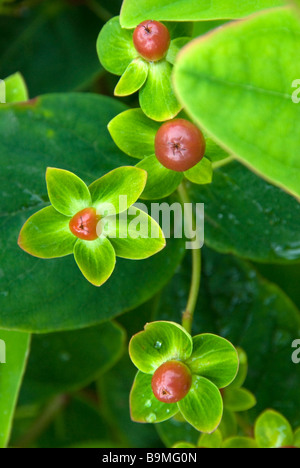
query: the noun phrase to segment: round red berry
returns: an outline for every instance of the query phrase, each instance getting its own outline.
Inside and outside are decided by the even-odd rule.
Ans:
[[[199,163],[204,156],[206,147],[205,139],[201,131],[192,123],[184,119],[177,119],[166,123],[161,126],[156,135],[155,142],[155,154],[160,163],[167,168],[179,172],[183,172],[189,170],[198,163]]]
[[[136,27],[133,36],[133,42],[136,49],[141,56],[146,60],[155,62],[160,60],[164,58],[169,48],[171,39],[170,34],[166,26],[159,22],[155,21],[144,21]]]
[[[69,224],[70,229],[73,234],[79,238],[84,240],[91,241],[96,240],[99,236],[97,233],[97,226],[100,219],[100,216],[97,215],[95,208],[86,208],[75,215],[71,220]]]
[[[190,389],[192,381],[192,376],[190,371],[186,365],[179,361],[168,361],[160,366],[153,375],[151,384],[153,393],[158,400],[165,403],[174,403],[180,401],[186,396]]]

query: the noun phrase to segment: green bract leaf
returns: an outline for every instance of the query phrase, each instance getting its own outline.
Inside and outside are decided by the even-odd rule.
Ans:
[[[294,440],[294,446],[298,447],[299,449],[300,447],[300,428],[299,428],[295,431]]]
[[[203,184],[209,184],[212,182],[213,172],[212,164],[210,160],[208,158],[204,157],[199,163],[192,168],[187,171],[184,172],[185,177],[192,182],[196,184],[202,185]]]
[[[119,21],[119,17],[114,17],[104,25],[100,33],[97,42],[97,50],[100,61],[104,68],[105,68],[110,72],[117,75],[121,75],[124,73],[131,61],[138,57],[138,54],[134,46],[132,38],[133,32],[121,28]]]
[[[193,373],[211,380],[218,388],[223,388],[229,385],[234,379],[238,370],[238,356],[236,350],[230,342],[218,336],[209,334],[204,334],[193,337],[193,352],[187,363],[192,372]]]
[[[195,41],[185,48],[175,66],[175,86],[177,94],[188,113],[220,144],[241,161],[263,177],[300,198],[300,180],[298,144],[300,106],[295,104],[292,99],[293,90],[292,84],[300,74],[300,61],[291,60],[288,64],[285,57],[300,53],[299,21],[292,11],[285,9],[275,9],[241,22],[222,27],[215,32]],[[295,122],[293,126],[282,125],[287,121]],[[265,55],[261,51],[269,49],[267,62]],[[242,102],[243,106],[236,106],[236,102]],[[231,65],[227,66],[229,56]]]
[[[222,446],[223,438],[222,434],[218,428],[214,433],[210,434],[202,434],[199,439],[198,442],[198,447],[203,448],[221,448]]]
[[[294,437],[292,429],[289,422],[279,413],[272,410],[267,410],[258,418],[255,424],[255,437],[258,444],[260,448],[278,448],[286,446],[292,446],[294,442]]]
[[[238,354],[239,362],[239,369],[236,377],[229,387],[230,389],[234,389],[241,388],[245,381],[247,376],[248,370],[248,360],[247,355],[243,349],[241,348],[236,348]]]
[[[130,109],[118,115],[109,123],[108,128],[111,135],[114,141],[119,148],[127,154],[138,159],[153,155],[154,151],[155,136],[161,125],[145,116],[145,115],[141,109]]]
[[[257,404],[256,399],[253,394],[249,391],[243,388],[237,389],[233,389],[229,388],[225,390],[223,399],[225,407],[229,410],[235,412],[241,412],[249,410]]]
[[[230,411],[225,407],[224,406],[222,420],[220,424],[219,429],[223,437],[223,439],[226,439],[230,437],[236,436],[238,432],[238,426],[237,422],[236,415]]]
[[[176,58],[182,47],[183,47],[192,40],[191,39],[190,37],[179,37],[173,40],[172,39],[166,58],[166,60],[173,65],[174,65]]]
[[[56,210],[66,216],[72,216],[91,205],[91,196],[87,186],[81,179],[71,172],[65,170],[53,168],[47,168],[46,176],[47,188],[50,201]]]
[[[130,411],[132,420],[136,422],[149,423],[158,423],[169,419],[175,415],[179,411],[176,403],[168,404],[160,402],[154,395],[151,385],[152,376],[139,371],[136,376],[130,395]]]
[[[144,159],[136,165],[138,167],[145,170],[148,174],[147,183],[144,191],[141,197],[142,199],[151,200],[160,199],[168,196],[172,194],[177,188],[180,184],[183,178],[183,173],[173,171],[166,168],[159,162],[155,155],[153,155]]]
[[[116,218],[107,218],[103,220],[104,225],[103,234],[107,235],[115,250],[117,256],[119,257],[138,260],[147,258],[159,252],[167,245],[162,231],[158,223],[144,212],[133,206],[126,212]],[[104,224],[107,223],[107,232]]]
[[[14,413],[20,389],[28,355],[30,343],[30,335],[26,333],[21,333],[10,331],[0,330],[0,411],[0,419],[1,423],[0,430],[0,448],[5,448],[8,443],[12,426]],[[5,356],[6,358],[3,363]]]
[[[220,392],[214,384],[208,380],[202,377],[194,375],[191,389],[185,398],[177,403],[182,414],[187,421],[198,430],[204,433],[211,433],[217,428],[221,421],[223,410],[223,404]]]
[[[97,209],[97,213],[106,216],[117,214],[125,211],[137,201],[143,191],[146,184],[147,174],[144,170],[134,167],[121,167],[114,170],[104,176],[93,183],[89,187],[92,198],[92,204]]]
[[[227,449],[255,449],[259,448],[255,440],[250,438],[244,437],[232,437],[224,442],[222,448]]]
[[[190,443],[186,442],[182,441],[184,442],[179,442],[173,445],[172,448],[196,448],[196,446]]]
[[[148,74],[148,65],[142,58],[137,58],[130,63],[118,83],[115,89],[114,94],[121,97],[130,95],[138,91],[144,84],[147,78]]]
[[[139,96],[140,105],[144,113],[151,119],[158,121],[163,121],[170,120],[178,114],[182,108],[181,104],[178,102],[173,90],[171,79],[172,70],[173,68],[171,64],[165,60],[162,60],[158,62],[149,62],[149,74],[146,83],[140,91]]]
[[[44,208],[33,215],[27,220],[22,229],[19,236],[18,243],[20,247],[31,255],[41,258],[51,258],[62,257],[71,254],[77,239],[71,232],[69,228],[70,219],[57,211],[51,206]]]
[[[111,275],[115,267],[115,252],[110,242],[105,237],[101,237],[94,241],[86,241],[79,239],[77,241],[74,248],[74,253],[75,259],[81,271],[87,280],[96,286],[101,286]]]
[[[196,0],[177,0],[175,3],[174,0],[142,0],[124,0],[122,7],[120,20],[123,27],[128,28],[134,27],[144,20],[150,18],[154,20],[177,21],[201,21],[219,19],[234,19],[246,16],[256,11],[266,8],[283,5],[285,3],[281,0],[249,0],[246,2],[238,2],[235,0],[216,0],[213,2],[207,2]]]
[[[25,101],[29,99],[27,87],[23,77],[20,73],[16,73],[11,75],[4,80],[6,88],[6,102],[9,103]]]
[[[159,321],[146,324],[144,330],[132,337],[129,346],[129,350],[130,356],[133,362],[138,369],[145,373],[150,374],[154,373],[157,368],[166,361],[174,359],[183,361],[190,357],[193,345],[191,336],[186,332],[184,328],[177,324],[172,322]]]

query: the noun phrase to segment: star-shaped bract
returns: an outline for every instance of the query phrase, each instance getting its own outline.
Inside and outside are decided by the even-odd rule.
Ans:
[[[114,74],[122,77],[116,87],[115,92],[115,96],[126,96],[139,91],[139,95],[140,105],[143,111],[149,118],[159,121],[163,121],[171,119],[179,113],[182,107],[179,103],[174,93],[171,78],[175,58],[180,49],[192,39],[188,37],[176,37],[172,39],[169,50],[165,58],[156,62],[149,62],[141,57],[134,46],[133,37],[134,30],[128,30],[120,27],[119,17],[115,17],[108,21],[100,32],[97,43],[97,50],[100,61],[104,68]]]
[[[142,198],[151,200],[167,197],[175,191],[184,178],[196,184],[207,184],[212,182],[213,171],[211,162],[208,156],[210,151],[215,151],[212,144],[207,145],[206,155],[200,162],[190,169],[184,172],[179,172],[168,169],[161,164],[155,155],[155,139],[157,132],[162,124],[154,121],[145,116],[141,109],[131,109],[118,115],[109,123],[108,128],[113,139],[116,144],[122,151],[130,156],[142,160],[136,165],[148,172],[147,184],[142,196]]]
[[[52,205],[42,209],[29,218],[21,230],[18,242],[20,247],[28,253],[34,256],[47,259],[66,256],[73,253],[78,266],[86,279],[96,286],[101,286],[111,275],[115,267],[116,256],[131,259],[142,259],[150,257],[164,248],[165,244],[165,239],[159,225],[144,212],[132,207],[143,191],[147,180],[147,173],[143,170],[133,167],[123,167],[116,169],[97,180],[88,187],[79,177],[69,171],[53,168],[47,168],[46,179],[49,198]],[[96,213],[101,224],[99,235],[95,240],[86,240],[75,235],[70,228],[70,221],[75,219],[83,211]],[[132,232],[135,219],[139,221],[139,234]]]
[[[198,335],[192,338],[182,326],[172,322],[159,321],[147,324],[144,330],[133,337],[130,343],[129,350],[132,361],[139,370],[137,374],[131,391],[130,400],[131,416],[134,421],[139,422],[157,423],[167,420],[180,412],[187,421],[199,431],[209,433],[214,431],[218,426],[222,418],[223,404],[219,388],[224,388],[234,380],[238,370],[238,355],[233,345],[223,338],[210,334]],[[190,390],[184,398],[176,403],[163,403],[154,396],[151,385],[153,374],[162,364],[176,360],[186,364],[192,374],[192,384]]]

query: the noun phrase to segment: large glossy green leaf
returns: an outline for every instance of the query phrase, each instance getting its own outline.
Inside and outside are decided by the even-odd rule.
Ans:
[[[263,262],[283,263],[300,259],[300,243],[295,234],[300,228],[300,206],[294,198],[278,188],[271,185],[258,177],[239,163],[233,162],[214,171],[213,184],[205,186],[198,186],[194,185],[190,187],[190,192],[193,202],[204,203],[206,220],[205,225],[205,240],[206,244],[216,250],[226,253],[233,253],[239,256]]]
[[[0,448],[5,448],[9,440],[12,426],[13,417],[21,384],[29,350],[30,340],[30,335],[26,333],[22,333],[0,330],[0,340],[4,341],[6,350],[6,363],[0,363]]]
[[[102,70],[95,52],[95,44],[99,30],[103,23],[90,9],[82,5],[77,6],[61,0],[45,0],[21,11],[19,7],[16,14],[0,16],[0,76],[3,78],[19,70],[28,84],[30,96],[33,97],[42,93],[70,91],[85,86],[94,80],[100,74]],[[110,9],[111,2],[105,0],[106,5]]]
[[[196,40],[184,49],[175,67],[175,89],[180,100],[190,115],[220,144],[236,157],[263,177],[300,198],[300,183],[298,143],[300,106],[293,102],[292,95],[294,91],[292,84],[300,75],[300,66],[299,61],[286,59],[300,52],[300,24],[293,11],[286,9],[275,9],[269,12],[260,14],[241,22],[229,24],[202,38]],[[265,53],[266,49],[268,53],[267,61]],[[227,63],[230,56],[230,67]]]
[[[157,20],[180,21],[202,21],[215,19],[240,18],[262,9],[281,5],[285,2],[281,0],[249,0],[246,2],[241,2],[234,0],[216,0],[213,2],[206,0],[179,0],[175,2],[171,0],[124,0],[121,13],[121,23],[123,27],[130,28],[149,18]]]
[[[96,379],[114,365],[121,356],[125,346],[125,333],[121,327],[113,323],[108,322],[99,326],[76,331],[55,333],[48,335],[37,335],[33,336],[30,356],[21,391],[19,405],[27,405],[44,401],[55,395],[80,389]]]
[[[60,94],[41,98],[35,101],[21,105],[0,108],[0,156],[1,170],[0,177],[1,197],[0,246],[1,282],[0,307],[0,326],[27,331],[43,332],[79,328],[99,323],[137,306],[151,297],[169,281],[184,253],[182,240],[168,241],[166,249],[150,259],[136,262],[118,259],[116,269],[112,277],[100,290],[87,283],[74,263],[72,256],[56,260],[38,260],[23,252],[17,245],[19,231],[29,216],[49,204],[45,181],[46,167],[57,167],[74,172],[88,184],[117,167],[131,164],[132,160],[118,150],[111,139],[106,127],[110,120],[126,108],[113,99],[86,94]]]
[[[267,410],[258,418],[255,424],[255,434],[256,440],[260,448],[270,449],[271,448],[278,448],[292,446],[294,441],[294,437],[292,429],[290,424],[284,416],[279,413],[272,410]]]
[[[300,403],[299,387],[300,383],[300,368],[291,361],[292,350],[291,345],[296,336],[300,336],[300,312],[286,295],[275,285],[263,279],[252,266],[231,256],[221,255],[205,249],[203,255],[202,289],[195,313],[193,335],[205,331],[225,337],[236,346],[240,346],[248,353],[249,373],[244,386],[254,394],[257,400],[257,406],[250,412],[252,420],[269,406],[283,413],[296,428],[300,423],[299,407]],[[162,293],[160,304],[155,310],[152,320],[158,319],[180,321],[182,311],[185,306],[189,290],[190,277],[187,265],[179,271],[170,284]]]

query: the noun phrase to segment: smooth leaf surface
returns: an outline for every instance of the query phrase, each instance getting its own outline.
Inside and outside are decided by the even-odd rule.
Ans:
[[[255,449],[259,448],[255,440],[250,438],[244,437],[235,437],[227,439],[223,444],[222,448],[227,449]]]
[[[147,78],[148,74],[148,65],[145,61],[140,58],[137,58],[130,63],[118,83],[115,89],[114,94],[119,97],[128,96],[138,91],[144,84]]]
[[[46,97],[22,105],[4,106],[0,109],[0,161],[2,169],[0,175],[1,199],[1,245],[0,261],[1,267],[0,326],[26,331],[45,332],[81,328],[101,323],[143,303],[158,292],[171,278],[184,253],[183,240],[168,241],[166,249],[150,259],[135,262],[119,259],[113,276],[101,289],[101,293],[84,279],[77,267],[72,256],[62,259],[45,261],[36,259],[22,251],[16,244],[21,227],[32,214],[49,204],[46,190],[45,173],[47,167],[61,167],[75,173],[88,184],[119,166],[132,164],[132,160],[117,149],[106,128],[108,122],[119,113],[126,110],[125,106],[112,99],[88,94],[60,94]],[[101,307],[99,310],[99,297],[101,297]]]
[[[191,357],[188,359],[187,364],[193,373],[206,378],[213,382],[218,388],[223,388],[229,385],[234,379],[238,370],[238,357],[237,352],[232,344],[223,338],[210,334],[201,334],[193,337],[193,351]]]
[[[283,447],[292,446],[294,441],[294,437],[292,429],[287,419],[280,414],[272,410],[266,410],[257,420],[255,426],[255,437],[258,444],[260,448],[278,448]]]
[[[216,0],[213,2],[206,0],[200,2],[197,0],[178,0],[175,2],[172,0],[124,0],[121,12],[121,16],[120,20],[123,27],[128,28],[134,27],[144,20],[146,20],[150,17],[155,20],[180,21],[202,21],[218,19],[234,19],[243,17],[262,9],[277,6],[284,4],[281,0],[250,0],[246,2],[238,2],[235,0],[228,0],[225,2],[222,0]]]
[[[191,336],[187,333],[183,327],[175,323],[162,321],[147,323],[143,331],[138,333],[130,340],[129,349],[130,357],[137,368],[141,371],[148,374],[153,374],[158,367],[165,362],[173,359],[183,361],[190,357],[193,345]]]
[[[179,412],[176,416],[167,421],[156,426],[156,429],[161,439],[166,447],[172,447],[179,441],[184,441],[191,444],[196,447],[199,436],[199,432],[186,421]]]
[[[241,412],[249,410],[256,405],[256,399],[253,394],[246,389],[242,388],[238,389],[226,389],[224,397],[224,404],[228,410],[235,412]]]
[[[123,329],[115,323],[108,322],[98,326],[75,331],[55,333],[47,335],[35,335],[32,340],[31,351],[20,396],[19,405],[28,405],[43,401],[55,395],[78,390],[96,379],[114,365],[121,356],[125,348],[125,334]]]
[[[287,62],[286,57],[300,52],[300,24],[294,13],[288,9],[275,9],[241,22],[229,24],[204,37],[194,41],[182,53],[176,64],[174,82],[177,95],[187,111],[220,145],[253,170],[271,182],[300,198],[300,186],[298,144],[300,106],[293,102],[292,97],[293,91],[292,84],[300,74],[299,61],[291,60]],[[265,57],[264,50],[268,50],[268,61]],[[231,65],[227,66],[229,56]],[[284,124],[292,121],[292,125]],[[237,106],[237,102],[244,104]]]
[[[230,385],[228,389],[237,389],[242,387],[242,386],[245,382],[248,372],[248,359],[247,355],[243,349],[241,348],[237,348],[238,355],[239,361],[239,367],[238,372],[234,380]]]
[[[198,443],[198,447],[205,448],[221,448],[223,440],[222,434],[221,433],[219,429],[217,429],[214,433],[210,434],[202,434],[199,438]]]
[[[16,73],[5,78],[6,94],[6,102],[9,103],[26,101],[29,97],[27,87],[23,77],[20,73]]]
[[[113,247],[109,240],[104,237],[101,237],[93,241],[86,241],[79,238],[77,241],[74,248],[74,256],[78,266],[85,278],[95,286],[100,286],[108,280],[114,270],[116,261],[116,255]]]
[[[144,170],[134,167],[119,167],[92,183],[89,187],[92,198],[92,204],[96,209],[98,214],[108,216],[124,212],[137,201],[144,189],[147,179],[147,174]]]
[[[177,56],[181,49],[191,41],[191,37],[177,37],[179,38],[172,40],[168,52],[166,56],[166,60],[173,65],[174,65]]]
[[[0,330],[0,340],[4,340],[6,351],[6,363],[0,363],[0,423],[0,448],[5,448],[9,441],[12,425],[15,408],[22,381],[30,346],[30,335],[26,333],[21,333],[10,331]]]
[[[72,254],[77,238],[71,232],[69,228],[69,223],[70,219],[57,211],[51,206],[44,208],[33,215],[26,221],[19,235],[18,244],[24,251],[36,257],[43,258],[52,258],[61,257]]]
[[[163,403],[156,399],[152,390],[151,385],[152,376],[148,374],[145,374],[139,371],[136,376],[130,395],[130,407],[131,417],[133,421],[143,423],[159,423],[171,418],[173,416],[179,411],[176,403],[169,404]]]
[[[184,399],[178,402],[178,406],[185,419],[194,427],[198,430],[204,433],[211,433],[217,428],[220,423],[222,418],[223,406],[222,399],[219,391],[215,385],[208,380],[202,377],[194,375],[193,378],[193,382],[190,391]]]
[[[184,174],[187,179],[195,184],[203,185],[204,184],[209,184],[212,182],[213,174],[213,169],[211,161],[208,158],[204,157],[199,163],[184,173]]]
[[[300,228],[300,206],[294,198],[278,188],[273,186],[261,179],[237,162],[232,162],[214,171],[213,184],[205,186],[198,186],[194,185],[190,187],[190,194],[193,202],[200,202],[205,204],[205,239],[206,245],[220,252],[233,254],[260,262],[283,263],[300,259],[300,243],[295,234]]]

